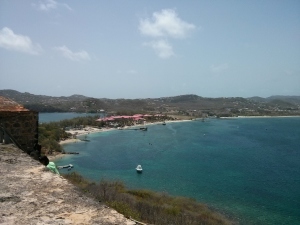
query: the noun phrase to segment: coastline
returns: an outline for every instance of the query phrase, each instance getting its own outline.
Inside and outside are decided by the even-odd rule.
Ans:
[[[80,137],[93,133],[98,133],[112,131],[116,130],[120,130],[120,129],[116,128],[102,128],[102,129],[91,127],[86,127],[86,128],[82,130],[78,130],[72,129],[65,132],[78,136],[76,137]],[[131,129],[142,127],[146,126],[159,125],[163,123],[161,120],[160,122],[148,123],[135,125],[133,126],[127,126],[121,129],[122,130]],[[63,145],[73,143],[71,144],[84,141],[79,138],[68,138],[70,139],[63,140],[58,143],[61,145]],[[67,156],[68,154],[57,153],[54,155],[47,155],[50,161],[55,161],[62,158]],[[186,122],[193,121],[191,120],[167,120],[164,122],[169,123]]]
[[[132,126],[125,126],[125,127],[121,129],[115,128],[103,128],[101,129],[92,127],[88,127],[82,130],[79,130],[71,129],[67,131],[66,132],[76,136],[79,137],[93,133],[98,133],[112,131],[117,130],[121,130],[132,129],[147,126],[155,125],[159,125],[163,123],[163,122],[159,121],[161,122],[147,123],[143,124],[139,124]],[[71,138],[69,139],[63,140],[58,143],[62,145],[72,143],[81,142],[82,140],[78,138]],[[167,120],[164,122],[168,123],[185,122],[193,121],[191,120]]]
[[[79,142],[83,141],[78,137],[80,137],[93,133],[107,132],[109,131],[120,130],[133,129],[141,127],[154,125],[158,125],[164,123],[161,121],[157,122],[149,123],[142,124],[139,124],[131,126],[125,126],[125,127],[121,129],[115,128],[103,128],[101,129],[93,127],[86,127],[85,129],[79,130],[71,129],[65,132],[78,136],[76,137],[78,138],[71,138],[64,140],[62,140],[58,143],[62,145]],[[239,116],[235,117],[220,117],[220,119],[234,119],[253,118],[296,118],[300,117],[300,116]],[[164,122],[169,123],[186,122],[193,121],[194,119],[192,120],[167,120]],[[65,154],[60,154],[63,155]]]
[[[108,131],[120,130],[133,129],[146,126],[159,125],[163,123],[162,121],[158,121],[160,122],[147,123],[143,124],[139,124],[131,126],[125,126],[125,127],[121,129],[115,128],[102,128],[102,129],[91,127],[86,127],[85,129],[79,130],[72,129],[65,132],[78,136],[76,137],[78,138],[71,138],[64,140],[60,141],[59,144],[62,145],[73,143],[81,142],[84,141],[79,138],[80,137],[93,133],[110,132]],[[238,119],[251,118],[249,119],[256,118],[296,118],[300,117],[300,116],[239,116],[235,117],[220,117],[220,119]],[[56,153],[58,154],[52,155],[48,155],[48,158],[52,161],[54,161],[63,157],[67,156],[69,154]],[[169,123],[188,122],[194,120],[167,120],[164,122]]]
[[[54,155],[47,155],[47,156],[49,160],[50,161],[54,161],[62,158],[66,156],[67,155],[60,153],[58,153]]]
[[[265,121],[267,123],[272,122],[273,120],[265,119],[263,119],[267,117],[263,117],[262,119],[253,120],[253,122],[252,121],[251,119],[244,119],[246,120],[240,119],[236,119],[234,123],[232,119],[232,121],[231,123],[229,119],[227,123],[224,119],[224,123],[221,119],[219,122],[215,119],[211,119],[210,123],[213,124],[218,123],[225,124],[223,123],[227,124],[237,123],[237,124],[241,122],[242,123],[246,122],[247,123],[252,124],[252,123],[256,123],[255,121],[261,121],[264,125]],[[161,125],[152,127],[150,126],[148,127],[148,131],[151,131],[156,129],[163,130],[168,130],[172,127],[175,128],[178,126],[186,126],[195,125],[199,127],[203,127],[203,125],[207,125],[204,123],[198,122],[196,123],[190,123],[184,124],[180,123],[176,124],[169,124],[169,128],[165,127]],[[135,131],[130,132],[128,131],[125,133],[112,131],[118,136],[121,135],[127,135],[127,133],[137,133],[141,136],[143,136],[143,132]],[[294,121],[299,121],[298,118],[300,117],[295,117],[295,119],[283,119],[285,118],[279,119],[274,118],[274,120],[275,121],[277,120],[282,121],[285,123],[284,121],[288,121],[288,120],[293,122]],[[99,134],[99,136],[104,136],[102,135],[106,136],[106,134],[108,134],[110,136],[111,133],[106,133],[102,134]],[[64,158],[67,159],[60,163],[63,164],[69,160],[69,158]],[[76,145],[72,145],[75,147],[81,145],[82,142]],[[144,170],[147,172],[149,172],[145,169],[147,169],[146,164]],[[209,126],[210,126],[209,122],[207,122],[208,127]],[[144,143],[148,146],[148,142]],[[265,132],[268,133],[267,135],[272,132]],[[236,130],[236,127],[234,127],[234,130]],[[251,152],[249,155],[253,155]],[[71,156],[75,158],[77,157],[75,156]],[[241,129],[242,127],[242,126],[238,128]],[[141,164],[144,165],[143,161]],[[154,142],[150,141],[152,142],[150,143],[156,143]],[[282,130],[280,129],[275,129],[278,130]],[[254,118],[256,117],[252,117],[250,118]],[[290,155],[290,151],[288,154]],[[269,127],[268,130],[270,131]],[[152,125],[151,122],[150,125]],[[207,134],[209,134],[208,131]],[[147,136],[147,135],[148,134],[144,135]],[[72,151],[71,148],[70,151]],[[139,163],[141,162],[139,161],[138,161]],[[70,163],[74,164],[71,162],[70,162]],[[166,128],[168,129],[163,129]],[[244,132],[239,132],[242,133]],[[254,132],[257,133],[259,132]],[[283,133],[285,132],[280,132]],[[199,133],[194,133],[197,134]],[[123,153],[122,151],[121,154]],[[172,164],[175,165],[177,164]],[[134,172],[133,175],[135,174]],[[222,207],[221,210],[223,209]],[[209,136],[205,136],[207,137]],[[207,139],[209,138],[205,138]],[[282,140],[281,138],[280,140]],[[290,149],[292,149],[291,147]],[[143,176],[145,177],[147,176]],[[89,140],[89,137],[88,138]],[[225,212],[225,209],[224,210]]]

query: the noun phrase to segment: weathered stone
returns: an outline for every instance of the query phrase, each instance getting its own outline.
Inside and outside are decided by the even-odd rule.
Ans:
[[[84,195],[74,186],[61,176],[55,174],[45,170],[45,167],[22,151],[11,144],[7,145],[0,144],[0,175],[1,179],[0,186],[0,224],[14,224],[18,225],[29,224],[51,224],[55,225],[74,224],[101,224],[110,225],[114,224],[123,225],[131,225],[136,224],[122,215],[100,203]]]
[[[0,127],[4,128],[8,135],[11,136],[18,145],[23,150],[29,153],[34,150],[34,146],[37,144],[38,138],[38,112],[30,111],[0,111]],[[5,143],[11,143],[8,137],[5,138]]]
[[[19,128],[21,126],[20,123],[16,123],[14,124],[13,125],[14,128]]]

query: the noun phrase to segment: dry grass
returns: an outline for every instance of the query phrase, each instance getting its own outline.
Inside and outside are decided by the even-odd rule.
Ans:
[[[102,180],[98,183],[92,183],[86,180],[80,175],[76,173],[72,173],[64,176],[74,184],[81,188],[85,192],[87,192],[99,201],[100,201],[115,209],[120,213],[127,217],[131,217],[137,220],[141,220],[147,223],[159,225],[169,224],[180,225],[184,224],[187,225],[196,225],[200,224],[211,225],[223,225],[236,224],[235,222],[231,221],[219,213],[211,210],[206,205],[199,203],[193,199],[181,197],[174,197],[164,193],[158,193],[148,190],[127,190],[124,184],[119,181],[112,181]]]

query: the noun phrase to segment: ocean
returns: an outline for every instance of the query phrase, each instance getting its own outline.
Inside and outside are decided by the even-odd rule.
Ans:
[[[164,125],[148,125],[148,131],[132,130],[116,130],[107,132],[88,134],[89,142],[80,142],[64,145],[65,151],[79,152],[79,155],[69,155],[56,161],[57,165],[73,164],[74,168],[70,171],[65,170],[61,173],[76,171],[88,179],[99,181],[103,178],[111,180],[122,180],[128,188],[146,189],[193,198],[231,217],[243,224],[263,225],[268,224],[300,224],[300,117],[293,117],[283,118],[246,118],[208,119],[204,122],[198,121],[171,123]],[[140,163],[144,169],[142,174],[136,173],[135,168]]]

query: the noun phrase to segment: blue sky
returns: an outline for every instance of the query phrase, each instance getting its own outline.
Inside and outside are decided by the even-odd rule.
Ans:
[[[35,94],[55,96],[67,96],[78,94],[99,98],[149,98],[164,97],[188,94],[194,94],[205,97],[249,97],[256,96],[267,97],[273,95],[300,95],[300,0],[294,0],[252,0],[246,1],[226,0],[200,1],[192,0],[188,1],[176,0],[152,1],[140,0],[116,1],[92,0],[86,1],[72,0],[0,0],[0,89],[11,89]]]

